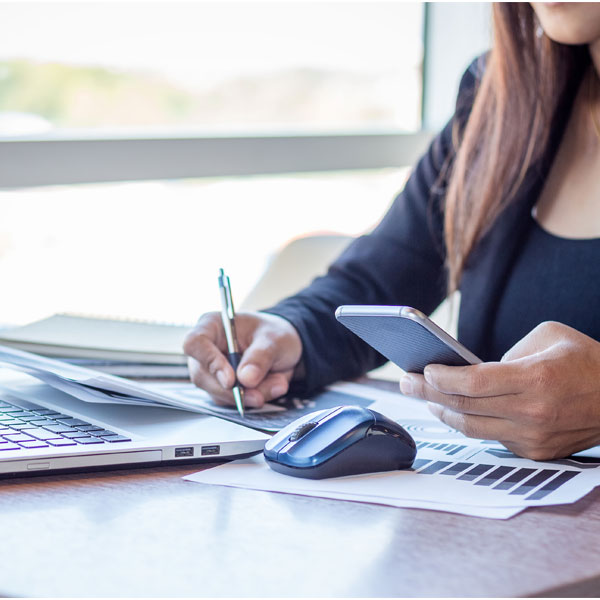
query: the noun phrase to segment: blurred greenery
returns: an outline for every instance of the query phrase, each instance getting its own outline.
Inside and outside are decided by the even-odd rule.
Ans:
[[[67,65],[56,63],[41,63],[27,60],[0,61],[0,112],[10,111],[40,115],[59,127],[94,127],[126,125],[150,125],[183,120],[193,109],[194,99],[190,94],[163,80],[149,74],[137,73],[124,73],[100,67]]]
[[[409,130],[418,127],[418,103],[414,94],[406,93],[407,83],[393,71],[381,74],[298,67],[251,75],[239,74],[229,79],[189,88],[170,81],[164,76],[142,71],[120,71],[98,66],[85,66],[24,60],[0,61],[0,113],[22,113],[42,117],[58,128],[102,128],[167,126],[208,128],[222,131],[253,126],[265,131],[276,124],[281,127],[300,126],[342,128],[370,125],[388,127],[392,125]],[[414,75],[415,85],[420,74],[416,68]]]

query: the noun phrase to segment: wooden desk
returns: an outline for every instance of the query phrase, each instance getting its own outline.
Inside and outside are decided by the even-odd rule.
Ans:
[[[0,482],[0,594],[24,596],[546,596],[596,596],[600,594],[600,489],[573,505],[531,509],[507,521],[494,521],[445,513],[389,507],[201,485],[182,481],[181,476],[200,469],[186,466],[13,480]]]

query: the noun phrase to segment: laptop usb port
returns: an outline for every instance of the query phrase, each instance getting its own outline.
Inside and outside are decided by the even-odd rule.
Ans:
[[[201,447],[201,455],[203,456],[216,455],[220,454],[220,446],[218,445],[213,445],[211,446],[205,446]]]
[[[175,448],[175,458],[186,457],[193,457],[194,453],[194,448],[192,447],[182,447],[178,448]]]

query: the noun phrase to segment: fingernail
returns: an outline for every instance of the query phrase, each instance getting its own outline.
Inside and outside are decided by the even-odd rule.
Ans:
[[[408,375],[404,375],[400,381],[400,388],[402,393],[406,395],[412,395],[414,387],[413,382],[413,378]]]
[[[238,373],[238,377],[242,378],[250,385],[258,383],[258,379],[260,376],[260,371],[258,367],[252,364],[247,364],[242,367]]]
[[[433,379],[430,367],[426,366],[424,370],[424,377],[427,383],[431,385],[433,384]]]
[[[226,389],[228,388],[227,383],[227,379],[225,374],[223,370],[219,370],[216,372],[216,376],[218,380],[222,387]]]
[[[282,396],[287,392],[287,388],[284,386],[280,384],[276,385],[275,384],[271,390],[271,396],[273,400]]]

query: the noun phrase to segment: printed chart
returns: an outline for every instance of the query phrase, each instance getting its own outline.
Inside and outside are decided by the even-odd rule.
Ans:
[[[238,461],[186,477],[190,481],[328,498],[447,511],[488,518],[509,518],[528,507],[576,502],[600,483],[600,448],[592,449],[583,455],[557,461],[539,462],[519,458],[495,441],[470,439],[435,419],[429,412],[425,402],[352,384],[339,384],[329,389],[339,395],[329,397],[340,401],[340,395],[345,396],[340,404],[355,404],[370,400],[369,407],[395,419],[414,437],[417,447],[417,456],[411,470],[367,474],[316,481],[287,476],[272,471],[261,457]]]
[[[588,470],[600,467],[600,453],[598,458],[591,457],[539,463],[522,459],[516,456],[497,442],[488,440],[471,440],[443,423],[434,421],[430,418],[423,419],[397,419],[414,438],[417,446],[417,457],[412,468],[415,474],[438,476],[442,479],[447,478],[481,487],[486,487],[504,498],[505,502],[510,503],[513,497],[521,497],[523,502],[533,502],[552,499],[553,495],[558,495],[563,487]]]

